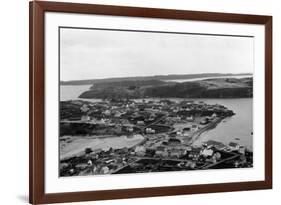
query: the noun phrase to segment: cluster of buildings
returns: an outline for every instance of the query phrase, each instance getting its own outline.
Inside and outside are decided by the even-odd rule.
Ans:
[[[154,101],[144,100],[140,101],[126,100],[114,102],[108,101],[102,101],[93,103],[79,100],[67,101],[61,102],[60,111],[62,120],[67,120],[74,121],[72,120],[90,121],[103,120],[98,123],[105,123],[109,121],[115,122],[121,119],[126,122],[130,122],[139,125],[146,125],[154,121],[161,116],[166,116],[166,120],[170,120],[172,122],[176,122],[182,120],[193,122],[196,116],[204,116],[208,119],[214,118],[217,116],[229,116],[234,114],[232,111],[221,105],[209,105],[203,102],[185,101],[176,102],[169,100],[164,100]]]
[[[227,162],[229,166],[233,168],[238,167],[252,167],[253,161],[252,152],[233,142],[222,146],[220,142],[210,141],[199,147],[189,146],[185,146],[177,142],[169,146],[163,146],[163,145],[152,147],[146,147],[145,144],[139,145],[129,148],[125,147],[120,149],[115,149],[111,148],[105,151],[100,149],[96,150],[85,151],[84,155],[68,158],[70,159],[61,160],[61,167],[60,172],[61,176],[86,175],[114,174],[119,173],[135,173],[143,171],[143,166],[147,166],[149,164],[150,171],[158,171],[159,162],[162,161],[175,164],[170,170],[189,170],[204,169],[205,166],[211,168],[214,166],[219,166],[220,162]],[[147,167],[145,171],[149,171]]]
[[[61,160],[61,168],[60,172],[61,176],[98,174],[107,174],[122,173],[125,169],[128,172],[139,172],[145,163],[147,166],[146,170],[155,171],[165,165],[157,163],[163,161],[167,162],[164,169],[178,170],[184,170],[197,169],[214,164],[234,156],[245,156],[247,150],[238,144],[233,142],[228,145],[225,145],[219,142],[211,141],[205,143],[199,147],[192,146],[192,140],[195,135],[198,135],[224,118],[235,114],[222,105],[209,105],[203,102],[161,100],[157,101],[143,100],[123,100],[114,102],[108,101],[93,102],[76,101],[62,102],[61,107],[61,123],[65,123],[70,125],[74,123],[76,127],[80,125],[90,125],[88,136],[95,133],[97,129],[103,129],[105,134],[113,134],[109,130],[118,129],[122,135],[132,136],[137,134],[141,134],[145,140],[131,147],[126,147],[119,149],[110,148],[109,150],[93,150],[89,147],[84,154]],[[251,160],[247,158],[245,163],[251,164]],[[239,160],[239,166],[244,166]]]

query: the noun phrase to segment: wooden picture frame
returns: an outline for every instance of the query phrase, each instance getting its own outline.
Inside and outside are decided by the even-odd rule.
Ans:
[[[268,16],[237,14],[206,12],[176,10],[112,6],[85,4],[49,2],[41,1],[34,1],[29,4],[30,14],[30,34],[29,38],[30,46],[29,56],[30,68],[29,74],[30,90],[29,121],[30,125],[29,152],[29,199],[32,204],[85,201],[94,200],[101,200],[161,196],[221,192],[264,189],[272,189],[272,17]],[[110,190],[88,191],[61,193],[45,193],[45,169],[44,157],[45,155],[45,146],[44,142],[45,122],[45,100],[48,96],[45,95],[45,79],[44,56],[45,50],[44,37],[44,16],[46,12],[57,12],[119,16],[134,17],[153,18],[162,19],[189,20],[213,22],[238,23],[261,25],[265,26],[265,48],[264,52],[265,60],[265,134],[264,132],[265,142],[264,146],[265,154],[265,180],[259,181],[239,182],[206,184],[171,186],[142,188]]]

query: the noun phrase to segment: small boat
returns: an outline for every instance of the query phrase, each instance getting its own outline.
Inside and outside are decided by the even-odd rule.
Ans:
[[[235,140],[240,140],[240,138],[235,138]]]

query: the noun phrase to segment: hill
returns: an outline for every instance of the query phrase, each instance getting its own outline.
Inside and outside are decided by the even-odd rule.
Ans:
[[[200,80],[196,81],[179,83],[173,82],[166,82],[158,80],[121,81],[109,82],[100,82],[93,85],[90,90],[82,93],[79,97],[82,98],[100,98],[104,99],[121,98],[141,98],[158,97],[167,98],[171,97],[182,98],[236,98],[253,97],[253,87],[252,89],[253,82],[253,78],[244,78],[240,79],[232,78],[213,78],[215,79]]]
[[[236,76],[247,75],[251,75],[251,73],[242,73],[238,74],[228,73],[203,73],[201,74],[190,74],[178,75],[174,74],[170,75],[163,75],[147,76],[127,77],[114,78],[96,79],[79,80],[67,81],[61,81],[60,84],[63,85],[86,85],[100,83],[118,82],[123,81],[138,81],[157,80],[170,80],[185,79],[204,78],[222,77],[225,76]]]

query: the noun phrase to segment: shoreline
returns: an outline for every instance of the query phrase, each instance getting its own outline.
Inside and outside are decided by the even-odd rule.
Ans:
[[[211,122],[207,125],[194,133],[191,135],[191,139],[188,144],[188,145],[192,145],[200,136],[200,135],[209,130],[213,129],[224,119],[226,118],[219,118]]]
[[[84,147],[82,150],[80,147],[79,151],[76,152],[71,154],[63,153],[61,153],[62,150],[60,150],[59,156],[60,160],[65,160],[69,158],[75,157],[75,156],[79,157],[83,155],[84,155]],[[118,138],[122,136],[117,137],[113,136],[114,137],[108,136],[110,137],[104,136],[98,137],[100,136],[93,137],[89,137],[73,136],[69,136],[77,139],[74,140],[92,140],[103,139],[114,138]],[[131,148],[137,146],[146,142],[147,140],[147,138],[145,136],[141,135],[143,139],[141,139],[141,141],[129,146],[126,145],[121,148],[123,148],[128,147],[126,148]],[[97,147],[95,148],[90,146],[88,146],[94,150],[92,151],[98,150],[100,149],[105,151],[109,149],[110,148],[101,148]],[[113,148],[116,149],[120,149],[118,148]],[[70,144],[72,143],[74,142],[70,142]],[[87,148],[86,146],[85,148]]]

